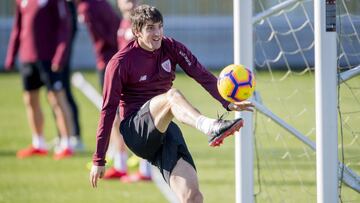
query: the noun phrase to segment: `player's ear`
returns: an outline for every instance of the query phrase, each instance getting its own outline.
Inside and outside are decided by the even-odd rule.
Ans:
[[[132,29],[132,32],[135,37],[135,38],[139,38],[141,34],[141,32],[135,29]]]

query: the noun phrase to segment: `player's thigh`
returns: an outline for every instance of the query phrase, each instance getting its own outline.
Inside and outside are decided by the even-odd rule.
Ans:
[[[150,114],[153,119],[156,128],[161,132],[165,132],[173,118],[173,116],[171,112],[171,107],[168,101],[168,97],[167,94],[169,93],[164,93],[153,98],[148,102],[150,102],[149,106],[150,112]]]
[[[186,161],[184,159],[180,158],[171,173],[170,178],[170,187],[175,191],[184,192],[196,190],[199,190],[199,186],[198,179],[196,171],[193,166]]]
[[[51,70],[51,61],[38,61],[37,64],[40,74],[42,82],[45,84],[49,92],[50,91],[54,91],[54,92],[63,90],[64,86],[62,76],[63,78],[63,73],[61,72],[55,72]]]
[[[39,70],[36,64],[37,63],[23,63],[20,68],[20,72],[22,80],[23,86],[23,90],[28,92],[32,91],[37,90],[43,85],[43,83],[41,79]]]

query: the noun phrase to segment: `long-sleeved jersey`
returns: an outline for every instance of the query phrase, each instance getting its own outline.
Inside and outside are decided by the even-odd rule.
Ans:
[[[103,70],[108,62],[114,54],[118,51],[117,40],[117,30],[120,23],[120,19],[114,11],[111,6],[107,1],[103,0],[81,0],[77,5],[77,9],[80,21],[82,21],[87,27],[94,45],[96,56],[96,61],[98,70]]]
[[[51,61],[53,65],[63,66],[68,56],[67,55],[68,44],[70,39],[70,21],[64,0],[45,0],[41,1],[33,0],[16,0],[16,8],[13,28],[10,37],[5,65],[6,69],[13,66],[16,54],[19,50],[19,57],[21,62],[35,62],[39,60],[44,60]]]
[[[227,109],[229,103],[223,99],[221,97],[217,90],[217,78],[199,63],[196,57],[182,44],[170,38],[163,37],[160,49],[151,52],[145,50],[140,47],[136,40],[129,43],[128,46],[116,53],[110,61],[106,68],[103,95],[103,104],[97,131],[97,147],[93,159],[95,165],[105,165],[105,156],[108,145],[111,129],[118,106],[120,114],[120,120],[139,110],[144,103],[156,96],[166,92],[172,87],[175,76],[175,70],[177,65],[181,66],[185,73],[194,79]]]

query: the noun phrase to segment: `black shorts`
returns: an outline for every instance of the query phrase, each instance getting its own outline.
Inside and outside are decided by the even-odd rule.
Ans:
[[[45,85],[49,91],[58,91],[63,89],[62,73],[60,72],[53,72],[51,69],[51,62],[49,61],[37,61],[39,62],[31,63],[23,63],[20,69],[21,74],[23,83],[23,89],[27,91],[38,89],[42,86]]]
[[[105,73],[105,69],[101,69],[103,70],[98,70],[98,78],[100,86],[100,91],[102,94],[104,83]]]
[[[138,156],[147,160],[152,164],[159,168],[166,182],[169,184],[170,175],[178,160],[182,158],[196,169],[194,162],[179,128],[175,123],[171,122],[166,132],[162,133],[157,130],[150,114],[149,106],[149,102],[146,102],[140,110],[123,120],[120,125],[120,131],[123,136],[125,142],[129,149]]]

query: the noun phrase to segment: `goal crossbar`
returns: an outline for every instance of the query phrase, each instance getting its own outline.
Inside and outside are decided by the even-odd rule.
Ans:
[[[304,0],[287,0],[272,7],[254,16],[252,20],[252,23],[255,24],[259,22],[263,19],[274,14],[279,12],[285,9],[286,8],[291,6]]]

